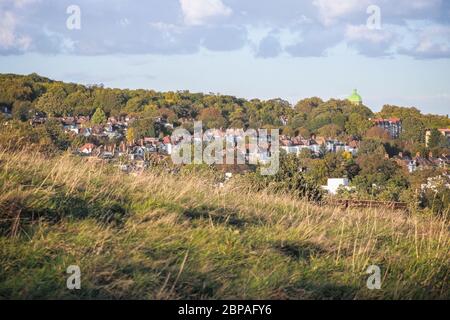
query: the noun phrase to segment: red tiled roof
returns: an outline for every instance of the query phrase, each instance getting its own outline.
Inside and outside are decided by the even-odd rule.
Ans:
[[[91,143],[88,143],[84,145],[79,149],[82,150],[86,149],[90,150],[89,149],[91,150],[95,148],[95,145]]]
[[[372,121],[376,123],[385,122],[397,123],[401,122],[401,119],[397,118],[389,118],[387,119],[372,119]]]

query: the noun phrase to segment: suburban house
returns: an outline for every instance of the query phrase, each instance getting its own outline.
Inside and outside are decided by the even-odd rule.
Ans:
[[[95,145],[91,143],[88,143],[79,148],[79,152],[85,155],[91,155],[95,148]]]
[[[418,153],[412,158],[408,156],[405,156],[401,153],[393,158],[397,163],[397,164],[406,169],[409,173],[413,173],[419,170],[434,168],[438,168],[447,169],[450,164],[450,156],[446,155],[434,156],[431,151],[428,156],[429,157],[422,156],[421,153]]]
[[[356,155],[358,151],[358,143],[353,143],[352,145],[337,140],[327,139],[313,135],[310,139],[305,139],[301,137],[296,137],[292,138],[285,136],[280,136],[280,148],[288,154],[294,154],[299,155],[302,150],[309,150],[313,153],[317,155],[324,151],[336,153],[341,151],[345,151],[351,153],[352,155]]]

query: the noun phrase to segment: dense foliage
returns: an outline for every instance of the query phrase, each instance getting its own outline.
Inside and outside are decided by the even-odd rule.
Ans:
[[[434,155],[450,154],[450,143],[435,129],[450,127],[450,118],[443,116],[422,114],[418,109],[387,105],[376,115],[367,107],[353,105],[347,101],[334,99],[324,101],[316,97],[304,99],[293,105],[281,99],[262,101],[258,99],[248,100],[226,95],[193,93],[187,91],[167,92],[157,92],[153,90],[128,90],[105,88],[101,85],[86,86],[55,81],[33,74],[26,76],[5,74],[0,76],[0,109],[11,111],[12,119],[0,127],[0,146],[5,149],[16,150],[28,146],[49,154],[71,147],[75,149],[87,142],[104,145],[109,141],[100,141],[98,137],[84,137],[65,134],[53,119],[40,126],[32,126],[26,122],[37,114],[43,114],[49,117],[74,116],[91,116],[91,124],[104,124],[108,117],[130,116],[139,118],[128,131],[125,140],[132,141],[144,137],[162,137],[170,133],[171,129],[154,122],[158,118],[164,118],[175,126],[182,126],[191,131],[193,120],[201,120],[206,128],[280,128],[285,135],[308,137],[313,134],[346,142],[353,140],[361,141],[357,158],[346,152],[330,153],[324,152],[318,156],[305,151],[299,158],[282,164],[282,169],[276,177],[256,180],[266,186],[275,184],[281,190],[289,190],[303,196],[311,192],[316,199],[315,191],[318,186],[325,184],[328,178],[348,177],[355,188],[353,193],[345,196],[392,201],[405,201],[431,208],[440,213],[448,207],[448,197],[444,191],[442,198],[431,195],[418,195],[417,190],[432,177],[443,174],[443,170],[426,171],[409,174],[406,169],[390,159],[400,154],[413,157],[419,154],[425,158]],[[373,125],[369,119],[376,117],[396,117],[402,119],[403,130],[399,139],[391,139],[387,132]],[[428,146],[425,145],[425,129],[432,129]],[[0,112],[0,121],[5,119]]]

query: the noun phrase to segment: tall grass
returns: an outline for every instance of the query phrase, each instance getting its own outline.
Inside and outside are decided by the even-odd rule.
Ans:
[[[103,163],[65,155],[49,159],[37,154],[23,151],[15,153],[0,152],[0,298],[126,299],[353,299],[450,299],[449,274],[450,248],[449,223],[445,219],[380,209],[347,209],[323,207],[282,194],[273,195],[268,192],[255,192],[233,180],[223,188],[216,188],[209,178],[200,174],[176,175],[150,171],[132,175],[121,174],[118,169]],[[365,284],[368,276],[365,272],[370,265],[378,265],[382,271],[382,290],[369,290]],[[66,289],[66,270],[69,265],[80,265],[82,290]]]

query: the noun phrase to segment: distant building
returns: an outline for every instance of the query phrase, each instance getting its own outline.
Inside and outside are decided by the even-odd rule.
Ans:
[[[358,94],[357,89],[354,89],[353,93],[352,94],[347,100],[353,104],[359,106],[363,104],[363,102],[362,97]]]
[[[335,179],[328,179],[328,181],[327,186],[323,186],[323,189],[327,191],[331,194],[333,195],[337,194],[337,192],[341,187],[348,188],[349,186],[349,179],[347,178],[339,178]]]
[[[397,118],[391,118],[389,119],[372,119],[372,122],[377,126],[385,130],[389,133],[391,138],[395,139],[399,138],[402,131],[402,123],[401,119]]]
[[[450,139],[450,129],[438,129],[439,132],[445,137],[447,137],[447,139]],[[431,136],[432,130],[426,130],[426,145],[428,148],[430,138]]]
[[[91,143],[88,143],[79,148],[79,152],[85,155],[91,155],[94,149],[95,149],[95,145]]]

